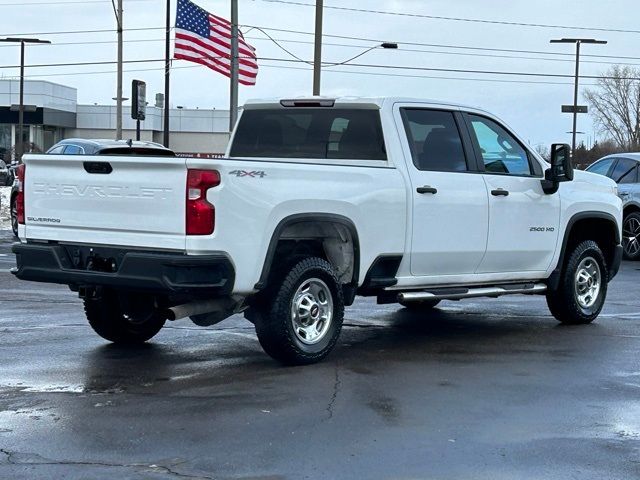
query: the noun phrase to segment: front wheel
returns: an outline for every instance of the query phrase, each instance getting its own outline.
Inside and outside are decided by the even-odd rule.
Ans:
[[[160,314],[156,299],[152,296],[143,294],[137,295],[123,294],[107,289],[99,288],[88,292],[84,299],[84,304],[86,316],[90,325],[96,333],[106,340],[120,344],[136,344],[143,343],[155,336],[165,324],[166,318]]]
[[[298,365],[315,363],[327,356],[334,347],[340,334],[343,320],[344,304],[342,288],[331,265],[326,260],[311,256],[295,264],[286,274],[279,286],[266,292],[260,305],[254,306],[248,314],[255,324],[257,336],[265,352],[278,361],[291,365]]]
[[[547,293],[547,303],[552,314],[560,322],[566,324],[586,324],[592,322],[599,314],[603,307],[606,296],[608,281],[608,270],[601,250],[595,242],[589,240],[579,243],[570,253],[564,268],[561,280],[558,289]]]

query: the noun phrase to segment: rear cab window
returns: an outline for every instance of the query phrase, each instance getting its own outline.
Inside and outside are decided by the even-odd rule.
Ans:
[[[312,159],[360,160],[387,161],[387,154],[382,129],[379,110],[374,108],[306,107],[280,108],[270,108],[248,109],[243,112],[234,137],[230,152],[230,157],[261,158]]]

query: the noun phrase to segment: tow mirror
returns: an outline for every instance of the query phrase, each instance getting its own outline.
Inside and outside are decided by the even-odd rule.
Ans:
[[[544,193],[551,194],[555,193],[558,189],[560,182],[572,181],[574,177],[574,172],[570,152],[570,146],[566,144],[553,144],[551,147],[551,157],[550,159],[551,167],[545,171],[545,178],[542,182]]]

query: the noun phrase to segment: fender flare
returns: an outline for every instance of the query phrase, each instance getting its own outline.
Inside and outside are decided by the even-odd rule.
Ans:
[[[288,216],[281,220],[275,228],[270,240],[260,277],[254,287],[257,291],[265,288],[270,274],[278,243],[284,230],[289,227],[298,223],[308,222],[329,223],[336,223],[341,225],[348,229],[353,241],[354,255],[354,260],[353,277],[351,285],[355,288],[359,281],[360,253],[360,247],[358,233],[354,223],[348,218],[342,215],[327,213],[301,213]]]
[[[555,268],[548,279],[548,285],[549,289],[554,290],[558,288],[560,281],[570,234],[574,225],[579,221],[587,219],[599,219],[608,221],[614,225],[615,229],[615,239],[616,245],[620,245],[621,239],[618,225],[614,216],[606,212],[594,211],[586,211],[574,214],[569,220],[565,229],[559,258]],[[617,272],[617,267],[614,272],[610,276],[610,280]]]

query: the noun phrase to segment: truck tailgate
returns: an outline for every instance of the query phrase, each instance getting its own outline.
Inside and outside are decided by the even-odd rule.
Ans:
[[[26,155],[24,162],[26,166],[25,191],[25,235],[28,240],[48,240],[185,250],[185,198],[186,172],[185,160],[177,157],[40,155]]]

